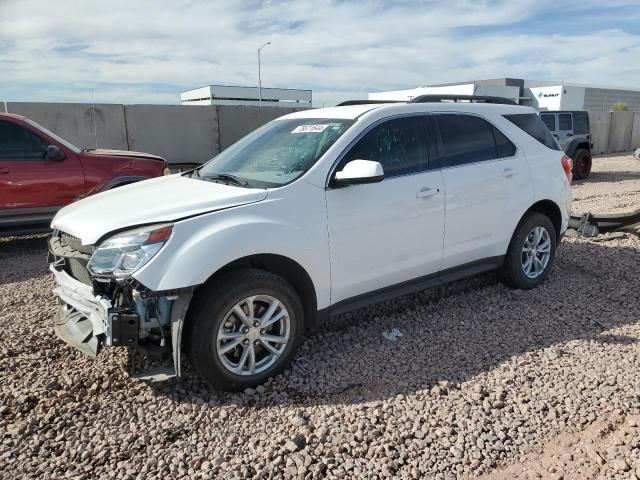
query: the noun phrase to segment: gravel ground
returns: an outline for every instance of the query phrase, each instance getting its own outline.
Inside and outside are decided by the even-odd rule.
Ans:
[[[54,336],[51,321],[53,316],[52,281],[47,271],[44,238],[0,239],[0,477],[5,478],[451,478],[511,479],[516,478],[640,478],[640,239],[630,232],[625,238],[603,241],[565,239],[558,252],[557,263],[547,283],[533,291],[510,291],[497,282],[494,275],[486,275],[334,318],[324,331],[308,337],[292,368],[256,391],[234,394],[212,391],[189,372],[181,383],[155,387],[130,378],[131,363],[124,349],[107,349],[95,361],[66,346]],[[640,163],[628,157],[597,159],[591,179],[574,186],[575,210],[607,211],[640,205]],[[403,336],[384,335],[395,329]]]

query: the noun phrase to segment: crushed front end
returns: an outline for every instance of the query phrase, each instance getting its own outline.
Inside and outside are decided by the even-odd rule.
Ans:
[[[191,290],[163,292],[153,292],[143,286],[129,275],[109,275],[97,273],[90,266],[90,261],[96,252],[96,247],[82,245],[80,239],[59,231],[54,231],[49,241],[49,263],[56,282],[53,292],[59,303],[54,325],[57,336],[70,345],[89,355],[95,356],[106,346],[125,346],[142,351],[146,356],[159,361],[172,359],[174,364],[171,372],[164,371],[142,377],[152,380],[160,380],[180,375],[180,339],[183,319],[191,297]]]

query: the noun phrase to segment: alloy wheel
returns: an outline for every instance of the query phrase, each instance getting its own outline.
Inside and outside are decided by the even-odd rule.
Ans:
[[[525,275],[529,278],[534,279],[543,274],[547,267],[551,256],[551,240],[549,232],[545,227],[537,226],[526,236],[522,251],[522,269]]]
[[[265,371],[275,364],[285,351],[290,337],[290,318],[287,310],[283,303],[274,297],[267,295],[256,295],[244,299],[235,304],[225,315],[217,334],[216,343],[216,353],[223,366],[233,374],[245,376],[252,376]]]

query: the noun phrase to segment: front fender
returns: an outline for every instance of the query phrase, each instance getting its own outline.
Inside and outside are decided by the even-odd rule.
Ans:
[[[565,146],[564,151],[566,155],[572,158],[575,153],[578,149],[581,144],[586,144],[589,150],[589,140],[582,138],[575,138],[569,143]]]
[[[328,242],[326,223],[326,212],[323,199],[323,190],[307,184],[315,195],[301,203],[296,195],[289,198],[269,198],[261,202],[232,208],[187,219],[176,223],[171,238],[155,258],[134,274],[134,278],[154,292],[192,287],[202,284],[223,267],[234,261],[254,254],[277,254],[293,260],[305,269],[313,283],[319,309],[329,305],[330,281]]]

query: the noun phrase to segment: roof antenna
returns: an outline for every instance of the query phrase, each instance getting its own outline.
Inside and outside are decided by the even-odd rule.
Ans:
[[[94,97],[94,90],[92,87],[91,91],[92,95],[92,101],[93,121],[93,126],[94,134],[95,148],[97,151],[98,147],[97,135],[96,118],[96,113]]]

